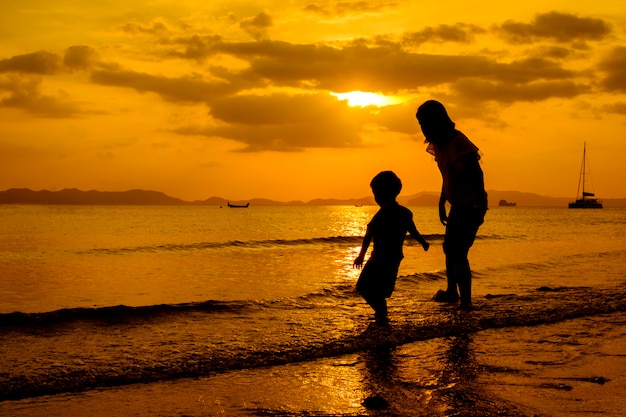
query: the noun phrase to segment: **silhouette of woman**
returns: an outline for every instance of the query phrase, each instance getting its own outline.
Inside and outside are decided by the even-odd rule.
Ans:
[[[443,248],[446,258],[447,290],[436,293],[434,301],[455,303],[460,300],[460,309],[471,309],[471,271],[468,259],[469,250],[475,239],[479,226],[483,223],[487,208],[487,195],[485,191],[483,173],[479,163],[478,148],[461,132],[456,129],[443,104],[434,100],[428,100],[417,109],[416,117],[428,144],[427,151],[434,155],[443,180],[439,204],[439,219],[446,228]],[[450,211],[446,214],[446,200],[450,205]]]

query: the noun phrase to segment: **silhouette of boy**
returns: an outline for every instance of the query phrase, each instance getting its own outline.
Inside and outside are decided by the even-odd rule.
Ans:
[[[372,180],[370,184],[376,203],[381,207],[368,224],[360,252],[354,262],[353,267],[363,268],[356,286],[357,290],[374,311],[376,320],[381,323],[385,323],[387,319],[387,307],[386,298],[390,297],[394,289],[399,267],[403,256],[403,245],[407,232],[427,251],[430,244],[421,236],[415,225],[412,212],[407,208],[399,204],[396,199],[402,188],[401,180],[392,171],[383,171],[376,175]],[[364,267],[363,261],[372,240],[374,245],[371,255]]]

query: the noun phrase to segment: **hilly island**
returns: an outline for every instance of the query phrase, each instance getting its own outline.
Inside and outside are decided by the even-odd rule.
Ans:
[[[0,204],[36,204],[59,205],[201,205],[226,206],[228,202],[235,204],[243,204],[250,203],[250,206],[311,206],[334,205],[376,205],[372,197],[366,197],[355,199],[314,199],[307,202],[299,201],[282,202],[261,198],[253,198],[249,200],[230,200],[220,197],[211,197],[204,200],[188,201],[169,196],[161,192],[148,190],[108,191],[65,189],[58,191],[41,190],[37,191],[24,188],[14,188],[0,191]],[[500,191],[488,190],[490,206],[497,206],[500,200],[515,202],[517,206],[562,206],[566,207],[571,198],[561,197],[552,197],[517,191]],[[440,195],[436,192],[423,192],[406,196],[400,195],[398,200],[401,204],[411,206],[436,206]],[[605,207],[626,207],[626,198],[618,199],[603,199]]]

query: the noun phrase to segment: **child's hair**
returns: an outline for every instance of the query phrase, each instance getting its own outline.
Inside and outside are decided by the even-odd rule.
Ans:
[[[398,176],[393,171],[382,171],[374,177],[370,183],[370,185],[375,196],[382,201],[392,201],[398,196],[402,188],[402,183]]]

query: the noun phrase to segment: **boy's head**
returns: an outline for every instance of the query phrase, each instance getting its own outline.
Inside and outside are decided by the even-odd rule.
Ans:
[[[394,201],[399,194],[402,188],[402,185],[401,181],[397,175],[391,171],[383,171],[376,175],[371,181],[370,185],[376,201],[380,205]]]

